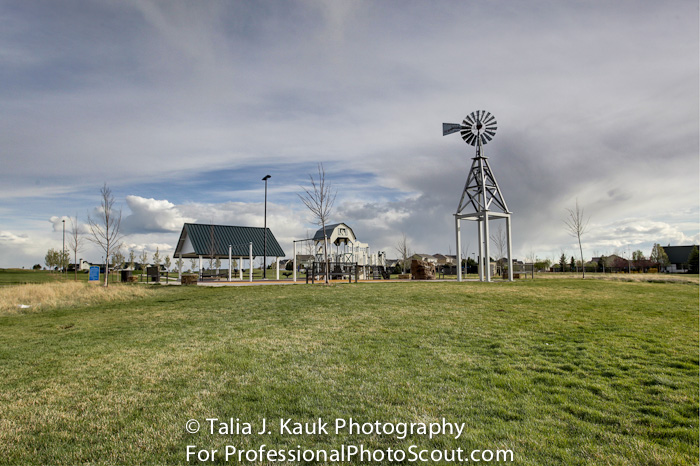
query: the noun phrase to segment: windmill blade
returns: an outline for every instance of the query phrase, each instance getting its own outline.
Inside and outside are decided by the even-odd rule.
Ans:
[[[443,123],[443,136],[445,136],[462,130],[462,125],[459,124],[447,123]]]
[[[468,134],[468,138],[467,142],[472,145],[476,145],[477,141],[477,134],[476,136],[473,132],[469,132]]]
[[[484,122],[485,125],[489,125],[494,124],[496,123],[495,118],[493,115],[488,114],[485,119]]]
[[[474,134],[470,131],[463,131],[462,133],[462,137],[467,144],[474,145],[475,139],[475,138]]]

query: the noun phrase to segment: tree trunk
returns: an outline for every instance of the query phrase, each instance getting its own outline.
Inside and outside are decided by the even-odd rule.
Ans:
[[[104,287],[108,287],[109,271],[109,264],[108,255],[105,261],[105,278]]]
[[[325,223],[325,221],[322,225],[324,241],[324,256],[325,278],[325,284],[330,284],[329,277],[329,272],[328,253],[327,249],[328,239],[326,234]]]

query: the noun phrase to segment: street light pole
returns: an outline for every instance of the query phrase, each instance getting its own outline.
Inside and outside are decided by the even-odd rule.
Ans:
[[[63,273],[65,276],[66,272],[65,259],[65,219],[62,220],[63,228],[63,249],[61,259],[61,264],[63,269]]]
[[[263,274],[263,279],[266,279],[266,255],[267,233],[266,221],[267,201],[267,187],[268,179],[272,177],[269,175],[267,175],[262,179],[265,183],[265,190],[264,213],[264,243]]]

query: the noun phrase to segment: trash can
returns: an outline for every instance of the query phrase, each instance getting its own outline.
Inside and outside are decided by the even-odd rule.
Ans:
[[[124,283],[131,281],[130,279],[132,275],[132,271],[130,270],[121,270],[121,282]]]

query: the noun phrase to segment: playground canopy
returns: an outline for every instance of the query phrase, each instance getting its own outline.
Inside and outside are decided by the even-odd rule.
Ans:
[[[337,246],[341,244],[351,244],[357,241],[356,237],[352,229],[344,223],[337,223],[335,224],[326,225],[325,229],[329,242]],[[316,243],[323,242],[324,236],[324,231],[322,227],[316,231],[313,239]]]

